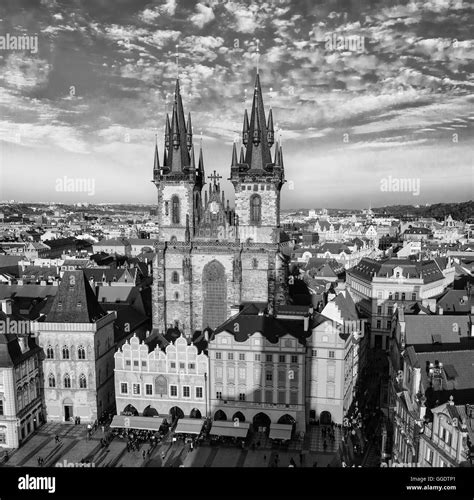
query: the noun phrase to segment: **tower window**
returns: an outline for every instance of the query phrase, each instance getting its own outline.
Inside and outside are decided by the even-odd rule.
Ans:
[[[261,222],[261,197],[258,195],[253,195],[250,200],[250,222],[253,224],[260,224]]]
[[[179,276],[178,272],[174,271],[172,274],[172,283],[175,284],[179,284]]]
[[[176,195],[172,197],[172,223],[175,224],[180,224],[180,202],[178,196],[177,197]]]
[[[169,216],[169,202],[167,201],[165,201],[165,215],[168,216]]]

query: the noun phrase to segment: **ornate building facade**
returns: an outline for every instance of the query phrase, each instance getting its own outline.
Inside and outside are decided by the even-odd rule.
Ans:
[[[204,192],[205,176],[202,148],[196,163],[190,113],[186,121],[178,81],[176,85],[172,118],[166,117],[165,146],[162,165],[156,145],[153,173],[153,180],[158,192],[157,218],[160,229],[159,237],[154,246],[156,254],[153,265],[153,327],[162,333],[172,326],[176,326],[189,338],[194,332],[219,326],[231,315],[231,307],[246,302],[266,302],[270,312],[279,304],[287,301],[287,259],[280,251],[280,190],[285,181],[282,150],[280,144],[276,143],[273,159],[271,149],[275,143],[272,110],[266,119],[259,77],[257,73],[250,120],[245,110],[239,160],[235,143],[233,149],[230,178],[235,191],[235,208],[231,209],[220,186],[220,177],[215,173],[209,177],[211,184]]]

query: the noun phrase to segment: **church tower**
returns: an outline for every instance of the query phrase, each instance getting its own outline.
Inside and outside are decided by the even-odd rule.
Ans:
[[[270,110],[267,122],[265,113],[259,76],[257,72],[255,83],[254,93],[250,121],[245,109],[242,136],[242,148],[239,162],[234,146],[230,178],[235,190],[235,210],[239,223],[239,234],[241,241],[248,241],[256,243],[278,243],[280,230],[280,193],[284,180],[283,156],[281,146],[276,143],[274,157],[272,161],[271,149],[275,141],[272,109]]]
[[[153,182],[156,186],[158,191],[158,209],[159,241],[185,242],[194,234],[202,212],[201,191],[204,184],[204,170],[201,151],[198,166],[195,161],[191,117],[190,112],[186,122],[180,90],[179,80],[177,80],[175,90],[171,122],[167,114],[165,128],[165,147],[162,167],[159,162],[158,145],[155,146],[155,155],[153,171]]]

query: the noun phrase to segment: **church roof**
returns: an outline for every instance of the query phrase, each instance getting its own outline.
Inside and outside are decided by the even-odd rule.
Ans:
[[[51,310],[46,319],[47,322],[68,323],[92,323],[96,321],[107,314],[101,307],[82,270],[75,271],[66,271],[63,276],[57,292],[52,303]]]

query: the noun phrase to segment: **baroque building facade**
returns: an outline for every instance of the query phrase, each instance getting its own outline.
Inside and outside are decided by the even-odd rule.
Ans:
[[[204,189],[205,175],[202,148],[196,162],[194,150],[191,115],[186,120],[178,80],[176,86],[172,118],[166,117],[165,148],[162,164],[156,146],[152,181],[157,186],[158,198],[157,218],[160,230],[154,248],[156,254],[153,264],[153,327],[162,333],[172,326],[176,326],[189,338],[195,332],[209,327],[214,329],[231,316],[231,307],[246,302],[266,302],[271,312],[279,304],[287,300],[288,263],[280,248],[280,190],[285,181],[282,150],[278,142],[272,159],[271,147],[275,144],[272,110],[266,119],[259,77],[257,73],[250,118],[245,110],[240,155],[238,159],[236,143],[233,148],[230,179],[235,191],[235,207],[231,209],[219,182],[221,177],[214,172],[209,189]]]

